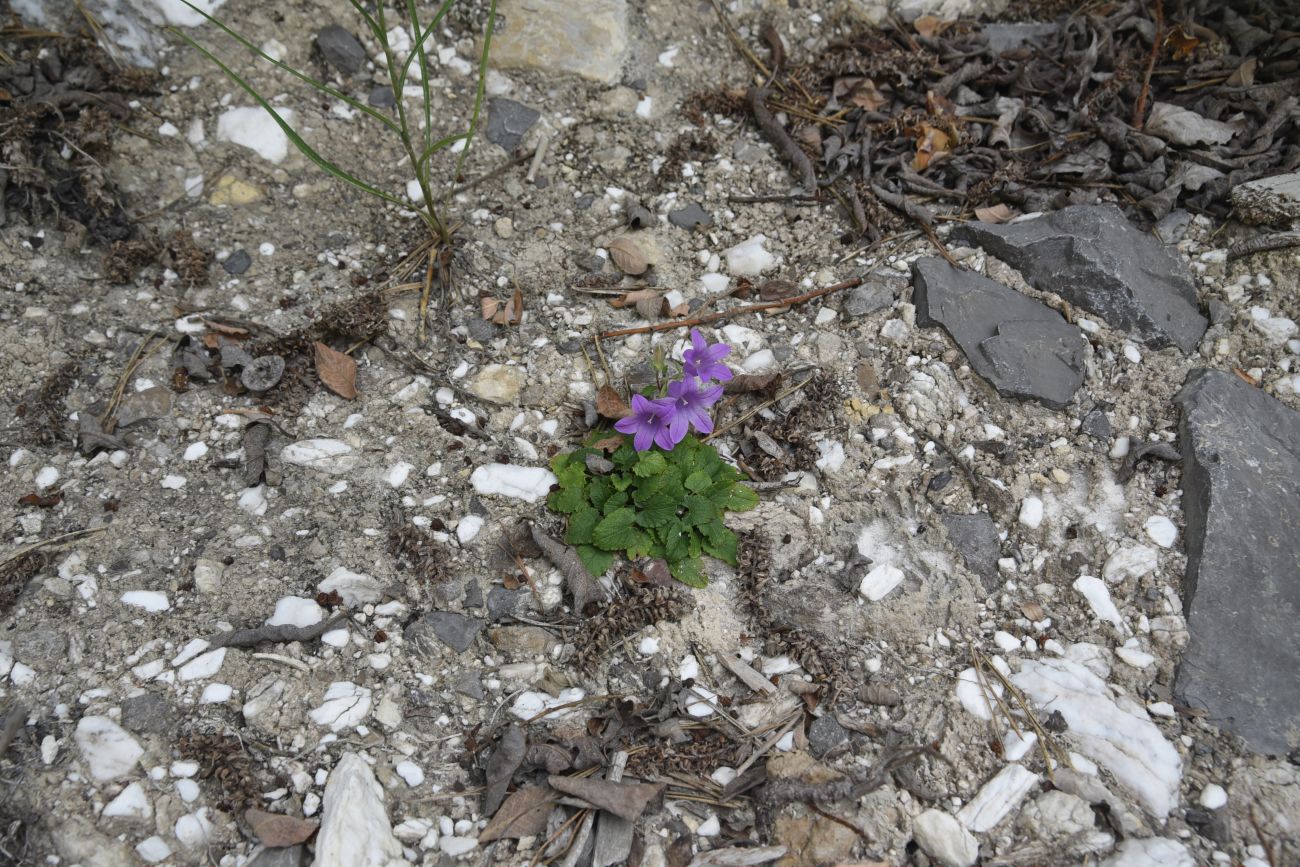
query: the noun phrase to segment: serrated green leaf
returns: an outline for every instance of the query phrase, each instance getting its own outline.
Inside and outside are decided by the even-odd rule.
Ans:
[[[634,560],[649,556],[654,545],[654,541],[651,535],[646,531],[633,527],[633,542],[626,547],[625,554],[629,560]]]
[[[689,534],[680,524],[676,523],[661,529],[659,534],[663,541],[664,557],[670,561],[679,560],[688,556],[689,548]]]
[[[731,487],[726,500],[721,506],[726,510],[739,512],[751,510],[758,505],[759,501],[757,493],[744,484],[734,483]]]
[[[673,500],[661,494],[653,497],[642,504],[637,516],[637,523],[645,527],[659,528],[677,519],[677,506]]]
[[[578,545],[576,551],[583,564],[592,575],[598,578],[608,570],[615,560],[615,553],[601,550],[589,545]]]
[[[623,474],[609,476],[613,488],[617,491],[625,491],[634,484],[636,480],[635,476]]]
[[[548,497],[548,506],[554,511],[566,514],[572,514],[585,504],[584,489],[580,487],[570,487],[551,493]]]
[[[722,534],[716,537],[707,537],[703,546],[705,553],[730,564],[735,565],[737,561],[737,539],[734,533],[724,528]]]
[[[636,476],[645,477],[656,475],[665,471],[668,465],[663,453],[656,451],[643,452],[633,469]]]
[[[637,460],[639,454],[635,449],[630,439],[625,439],[623,445],[618,448],[609,458],[619,469],[627,469],[633,465]]]
[[[610,494],[603,504],[602,509],[603,513],[607,515],[616,510],[626,506],[630,499],[628,493],[624,491],[617,491]]]
[[[636,515],[632,509],[624,507],[611,511],[595,525],[592,534],[592,541],[594,545],[607,551],[623,550],[636,544],[636,533],[633,526]]]
[[[594,508],[584,505],[575,512],[570,519],[565,539],[569,545],[586,544],[591,544],[593,531],[600,519],[600,513]]]
[[[718,507],[711,501],[704,497],[694,494],[689,494],[682,498],[682,505],[687,509],[682,521],[689,526],[699,526],[717,518],[719,514]]]
[[[701,470],[696,470],[690,474],[685,478],[683,483],[685,488],[695,493],[701,492],[710,486],[712,480],[708,472]]]
[[[703,588],[707,586],[707,577],[703,574],[699,560],[692,558],[684,558],[676,561],[670,560],[668,564],[670,571],[674,578],[686,585],[697,588]]]
[[[589,500],[594,507],[598,509],[602,508],[612,492],[612,486],[607,477],[597,477],[592,480],[587,488],[587,493]]]

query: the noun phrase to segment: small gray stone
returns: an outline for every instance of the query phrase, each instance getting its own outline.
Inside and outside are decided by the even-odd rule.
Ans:
[[[251,860],[247,863],[247,867],[301,867],[304,863],[304,847],[300,845],[280,848],[263,847],[258,850]]]
[[[35,628],[27,631],[15,632],[13,640],[13,654],[16,659],[39,671],[49,670],[58,664],[67,661],[68,643],[68,636],[57,630],[46,628]]]
[[[328,25],[319,31],[315,40],[316,48],[327,62],[345,74],[352,75],[359,71],[367,60],[364,48],[354,35],[338,25]]]
[[[396,102],[393,90],[390,86],[376,86],[370,92],[367,99],[369,104],[374,107],[378,107],[382,108],[394,106]]]
[[[525,586],[512,591],[500,586],[494,586],[487,594],[488,621],[497,622],[506,617],[514,615],[519,609],[520,605],[525,603],[531,593]]]
[[[1300,745],[1300,643],[1296,641],[1296,614],[1300,609],[1300,414],[1226,371],[1200,369],[1192,372],[1177,399],[1182,409],[1180,440],[1184,462],[1182,482],[1188,559],[1183,597],[1190,641],[1175,676],[1174,691],[1187,705],[1206,709],[1214,723],[1241,736],[1254,751],[1281,755]]]
[[[1100,409],[1094,408],[1085,415],[1081,421],[1081,432],[1098,439],[1107,440],[1112,436],[1113,430],[1106,413]]]
[[[1005,396],[1033,398],[1057,410],[1066,406],[1084,379],[1084,354],[1087,343],[1081,332],[1048,307],[982,275],[954,267],[940,258],[919,259],[913,266],[917,323],[924,327],[941,325],[963,349],[974,370]]]
[[[470,338],[480,343],[486,343],[494,339],[496,335],[496,326],[491,322],[480,317],[472,317],[465,321],[465,326]]]
[[[678,210],[669,212],[668,220],[671,224],[690,231],[694,230],[698,226],[713,226],[713,219],[699,204],[693,202]]]
[[[252,261],[250,254],[246,250],[240,249],[231,254],[222,264],[225,271],[232,275],[240,275],[246,272],[250,268]]]
[[[1051,23],[987,23],[980,30],[986,39],[990,50],[999,54],[1021,48],[1047,35],[1055,34],[1058,30],[1058,25]]]
[[[986,590],[992,589],[999,584],[997,562],[1001,553],[999,534],[995,523],[989,515],[982,513],[972,514],[945,514],[940,517],[947,531],[949,540],[958,552],[969,569],[981,578],[982,583]]]
[[[1182,239],[1191,223],[1192,215],[1187,210],[1179,209],[1172,211],[1156,223],[1154,230],[1158,238],[1164,243],[1170,245],[1176,244]]]
[[[460,653],[466,652],[485,625],[484,620],[448,611],[434,611],[425,615],[404,630],[404,638],[418,647],[423,643],[427,653],[433,636],[442,643]]]
[[[474,608],[482,608],[484,605],[484,598],[482,588],[478,581],[470,578],[466,582],[463,606],[467,609]]]
[[[849,733],[833,716],[825,715],[815,719],[809,728],[808,735],[809,750],[814,757],[822,758],[848,740]]]
[[[481,700],[485,694],[481,679],[477,673],[466,669],[458,675],[453,685],[454,691],[460,694],[476,700]]]
[[[485,133],[488,140],[500,146],[508,152],[513,151],[541,115],[538,111],[514,100],[502,97],[489,99],[486,129]]]
[[[950,240],[980,246],[1020,271],[1029,283],[1041,291],[1054,292],[1072,304],[1104,318],[1111,326],[1128,331],[1152,349],[1175,345],[1187,353],[1195,349],[1208,324],[1198,309],[1195,285],[1183,260],[1153,236],[1135,228],[1114,204],[1072,206],[1032,220],[1002,225],[968,222],[955,227]]]
[[[174,731],[176,716],[172,707],[164,697],[154,693],[144,693],[140,695],[125,699],[121,703],[121,725],[128,730],[142,734],[161,734]]]
[[[892,287],[886,282],[877,280],[855,287],[850,290],[843,303],[843,313],[847,316],[856,318],[869,315],[892,306],[895,299],[895,293]]]

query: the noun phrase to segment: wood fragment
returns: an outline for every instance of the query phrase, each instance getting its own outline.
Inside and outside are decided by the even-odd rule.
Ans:
[[[737,656],[730,653],[723,653],[719,657],[724,666],[750,689],[756,692],[772,694],[778,690],[775,685]]]
[[[635,824],[623,818],[607,812],[602,812],[598,820],[592,863],[592,867],[608,867],[626,862],[631,849],[635,830]],[[621,782],[629,755],[624,751],[618,751],[613,757],[605,778],[610,782]]]
[[[210,648],[233,647],[251,647],[265,642],[278,643],[287,643],[313,640],[334,629],[348,620],[347,613],[340,613],[329,619],[310,626],[302,627],[288,625],[262,626],[219,633],[208,640]]]
[[[805,194],[815,194],[818,188],[816,170],[810,158],[804,152],[766,106],[766,98],[770,92],[763,88],[751,87],[746,91],[746,101],[751,113],[763,134],[789,164],[800,178]]]
[[[1233,260],[1258,253],[1300,246],[1300,231],[1289,231],[1269,233],[1238,241],[1232,244],[1227,251],[1228,260]]]

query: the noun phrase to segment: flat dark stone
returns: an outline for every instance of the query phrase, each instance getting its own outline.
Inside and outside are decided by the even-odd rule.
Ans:
[[[369,93],[367,99],[368,103],[373,107],[392,107],[397,103],[391,86],[376,86]]]
[[[496,622],[517,613],[530,595],[530,590],[526,587],[510,590],[500,586],[494,586],[488,591],[487,600],[488,618],[490,622]]]
[[[121,703],[121,725],[129,731],[146,734],[160,734],[174,732],[176,723],[176,713],[170,703],[163,697],[155,693],[144,693],[140,695],[125,699]]]
[[[69,640],[66,634],[52,629],[34,629],[29,631],[15,633],[13,639],[13,649],[15,657],[38,671],[48,671],[67,660]]]
[[[247,867],[301,867],[304,863],[304,848],[301,844],[289,847],[277,848],[264,847],[248,862]]]
[[[1116,205],[1075,205],[1029,221],[1000,225],[967,222],[956,227],[950,237],[955,242],[979,245],[1021,272],[1037,290],[1056,293],[1073,305],[1102,317],[1112,326],[1129,332],[1154,349],[1174,345],[1186,352],[1194,351],[1209,324],[1198,309],[1195,286],[1184,261],[1157,239],[1132,225]]]
[[[849,731],[839,724],[835,718],[829,714],[815,719],[809,728],[808,735],[809,750],[814,757],[821,758],[849,740]]]
[[[1101,440],[1108,440],[1112,436],[1113,430],[1106,413],[1099,409],[1093,409],[1086,414],[1081,421],[1081,429],[1085,434]]]
[[[857,318],[868,315],[892,306],[896,296],[894,289],[887,282],[875,280],[856,287],[850,290],[843,303],[843,311],[846,316]]]
[[[691,203],[682,208],[668,213],[668,221],[672,224],[689,231],[693,230],[698,226],[710,226],[714,223],[712,217],[697,203]]]
[[[999,534],[995,523],[989,515],[982,513],[972,514],[947,514],[939,516],[947,531],[949,540],[960,555],[967,567],[979,577],[985,589],[992,589],[997,586],[999,577],[997,563],[1001,553]]]
[[[515,149],[540,116],[538,111],[514,100],[500,97],[489,100],[486,133],[488,140],[500,146],[508,152]]]
[[[251,266],[252,260],[250,255],[246,250],[240,249],[231,254],[222,264],[225,271],[232,275],[241,275],[247,271]]]
[[[1182,410],[1180,441],[1184,461],[1182,482],[1188,559],[1183,598],[1190,640],[1176,673],[1173,692],[1187,705],[1207,710],[1210,721],[1242,737],[1257,752],[1280,755],[1300,746],[1300,545],[1300,414],[1229,372],[1201,369],[1192,372],[1177,398]]]
[[[940,325],[958,342],[975,371],[1005,396],[1032,398],[1058,410],[1066,406],[1084,379],[1084,353],[1087,343],[1080,331],[1047,306],[982,275],[953,267],[941,258],[921,258],[912,265],[917,323],[924,327]]]
[[[319,31],[315,40],[316,47],[326,62],[348,75],[354,74],[360,70],[366,61],[366,54],[364,48],[354,35],[347,30],[337,25],[328,25]]]
[[[460,694],[476,700],[482,699],[485,694],[481,679],[477,672],[466,670],[457,676],[453,684],[454,691]]]
[[[485,620],[478,618],[472,618],[455,612],[445,611],[432,611],[405,628],[404,635],[407,641],[419,646],[423,644],[426,651],[431,645],[431,639],[435,638],[443,644],[461,653],[467,650],[485,625]]]

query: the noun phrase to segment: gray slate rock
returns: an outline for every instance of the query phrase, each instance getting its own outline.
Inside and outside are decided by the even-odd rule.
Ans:
[[[1186,352],[1194,351],[1209,324],[1198,310],[1195,286],[1182,259],[1153,236],[1136,229],[1113,204],[1072,206],[1029,221],[1000,225],[969,223],[958,225],[951,234],[951,241],[981,246],[1022,273],[1028,282],[1040,291],[1055,292],[1071,304],[1098,315],[1114,327],[1128,331],[1152,349],[1174,345]]]
[[[235,275],[241,275],[249,269],[252,263],[251,255],[245,250],[241,249],[231,254],[222,264],[224,269],[228,274]]]
[[[301,867],[305,862],[304,849],[302,845],[279,848],[261,847],[248,863],[246,867]]]
[[[999,578],[997,563],[1001,552],[999,534],[995,523],[988,514],[941,514],[941,520],[947,531],[949,540],[961,556],[967,567],[979,577],[984,587],[991,590],[997,586]]]
[[[526,587],[522,587],[515,590],[510,590],[501,586],[494,586],[488,591],[487,600],[488,618],[490,622],[496,622],[508,616],[516,614],[529,597],[531,591]]]
[[[697,203],[691,203],[676,211],[669,211],[668,220],[671,224],[692,232],[698,225],[709,226],[713,224],[713,218]]]
[[[344,73],[350,75],[359,71],[367,60],[364,48],[354,35],[347,30],[337,25],[330,25],[321,29],[316,36],[315,43],[323,58],[330,64]]]
[[[121,703],[121,725],[128,730],[140,734],[162,734],[174,731],[177,720],[173,708],[165,698],[155,693],[143,693],[143,694],[125,699]]]
[[[833,716],[826,715],[815,719],[809,728],[808,737],[809,750],[814,757],[822,758],[845,742],[849,739],[849,731],[842,726]]]
[[[1300,414],[1228,372],[1202,369],[1192,372],[1177,399],[1182,409],[1180,440],[1184,462],[1182,487],[1188,561],[1183,596],[1190,641],[1176,674],[1174,691],[1187,705],[1208,709],[1210,720],[1244,738],[1254,751],[1279,755],[1300,745],[1300,639]]]
[[[460,653],[466,652],[485,625],[485,620],[478,618],[472,618],[455,612],[445,611],[434,611],[425,615],[404,629],[404,636],[406,640],[418,646],[423,645],[426,650],[431,648],[433,638]]]
[[[919,260],[912,266],[917,323],[923,327],[941,325],[963,349],[973,369],[1005,396],[1033,398],[1057,410],[1066,406],[1084,379],[1084,352],[1087,344],[1081,332],[1048,307],[987,277],[954,267],[941,259],[932,257]]]
[[[1082,432],[1097,439],[1108,440],[1112,436],[1113,430],[1106,413],[1102,410],[1094,408],[1085,415],[1081,421],[1081,428]]]
[[[511,99],[499,97],[489,100],[486,133],[488,140],[500,146],[508,152],[515,149],[540,116],[538,111]]]
[[[370,92],[367,99],[369,104],[374,107],[390,107],[394,106],[396,102],[393,90],[390,86],[376,86]]]
[[[895,295],[894,289],[887,283],[879,280],[866,283],[853,288],[846,297],[843,304],[843,311],[846,316],[853,317],[862,317],[893,306]]]

